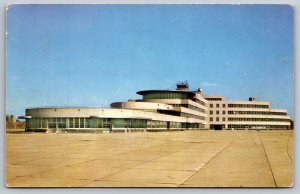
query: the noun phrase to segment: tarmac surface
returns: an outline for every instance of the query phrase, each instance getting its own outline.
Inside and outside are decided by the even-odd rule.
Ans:
[[[148,132],[99,134],[83,133],[54,134],[32,133],[6,133],[6,185],[10,187],[289,187],[293,186],[294,170],[294,131],[209,131]]]

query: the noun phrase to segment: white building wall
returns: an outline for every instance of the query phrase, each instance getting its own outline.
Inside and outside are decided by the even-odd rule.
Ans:
[[[287,113],[287,111],[282,109],[270,109],[270,102],[252,101],[228,101],[224,100],[223,96],[219,95],[214,95],[205,97],[209,98],[220,98],[223,100],[213,101],[208,101],[208,125],[224,125],[226,129],[230,125],[285,125],[290,126],[290,121],[230,121],[229,118],[250,118],[263,119],[261,118],[268,119],[283,119],[290,120],[290,117],[287,115],[252,114],[238,114],[238,111],[242,111],[244,112],[249,111],[269,113],[270,112]],[[236,107],[229,107],[228,104],[245,105],[263,105],[267,106],[266,108]],[[233,114],[229,114],[228,111],[237,112]],[[217,110],[218,112],[220,114],[217,114]]]

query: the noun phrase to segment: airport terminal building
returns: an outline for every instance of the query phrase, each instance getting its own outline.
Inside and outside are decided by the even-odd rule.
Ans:
[[[136,92],[143,97],[137,100],[129,100],[126,102],[115,102],[111,104],[111,108],[84,108],[74,107],[68,108],[64,107],[38,108],[30,108],[26,109],[26,115],[18,118],[26,119],[26,131],[68,132],[110,132],[123,131],[127,132],[138,131],[158,131],[177,130],[200,129],[211,129],[220,130],[224,129],[233,130],[256,130],[279,129],[291,129],[291,121],[286,110],[270,109],[270,102],[262,102],[258,101],[254,98],[249,98],[249,101],[227,101],[220,95],[204,95],[201,89],[194,91],[190,91],[187,82],[182,82],[177,84],[176,90],[146,90]]]

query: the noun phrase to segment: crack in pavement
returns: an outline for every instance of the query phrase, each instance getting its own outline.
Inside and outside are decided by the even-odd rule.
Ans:
[[[272,167],[271,167],[269,159],[265,149],[265,147],[260,135],[259,136],[264,152],[265,156],[267,159],[268,164],[271,172],[274,183],[276,187],[278,187],[275,179]]]
[[[210,160],[205,163],[202,167],[193,174],[182,183],[178,185],[179,187],[183,185],[191,178],[197,173],[204,167],[207,165],[213,160],[227,148],[232,144],[233,144],[234,141],[233,141],[229,143],[217,153],[212,157],[211,158]]]
[[[290,160],[291,160],[292,163],[293,161],[291,155],[290,157],[289,149],[290,137],[287,142],[286,149],[287,155],[288,155]]]
[[[187,147],[171,152],[161,156],[158,156],[158,157],[151,160],[148,160],[144,163],[138,164],[128,168],[120,170],[120,171],[113,173],[99,179],[94,180],[84,185],[85,186],[86,186],[92,183],[92,182],[99,181],[108,181],[104,179],[106,179],[106,178],[114,175],[128,170],[133,169],[139,166],[141,166],[145,164],[156,160],[163,157],[176,153],[189,148],[191,146]],[[162,143],[165,144],[169,144],[169,142],[167,143]],[[153,146],[151,147],[156,147],[157,145]],[[172,182],[171,184],[173,184]]]

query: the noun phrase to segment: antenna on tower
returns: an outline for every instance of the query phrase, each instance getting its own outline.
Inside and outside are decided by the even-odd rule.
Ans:
[[[177,86],[176,90],[184,91],[188,91],[189,89],[189,85],[187,80],[185,81],[177,82],[176,86]]]

